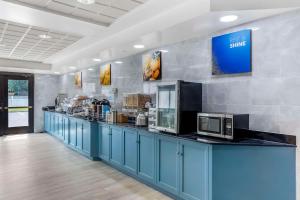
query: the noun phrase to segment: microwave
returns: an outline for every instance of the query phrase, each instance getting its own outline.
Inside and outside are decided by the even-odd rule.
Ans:
[[[201,135],[214,137],[232,140],[234,139],[234,130],[237,129],[249,129],[249,114],[237,114],[217,113],[198,113],[197,116],[197,134]]]

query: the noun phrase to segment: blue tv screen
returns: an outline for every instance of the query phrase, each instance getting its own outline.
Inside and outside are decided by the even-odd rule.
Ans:
[[[247,73],[251,72],[252,68],[251,56],[252,46],[251,30],[244,30],[232,33],[220,36],[214,37],[212,39],[212,59],[213,65],[212,74],[215,75],[232,74]]]

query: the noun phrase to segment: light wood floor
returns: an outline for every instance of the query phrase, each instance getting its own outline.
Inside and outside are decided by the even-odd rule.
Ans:
[[[55,139],[45,134],[30,134],[26,135],[18,135],[14,136],[0,137],[0,199],[5,200],[94,200],[98,199],[102,200],[123,199],[137,200],[141,199],[158,200],[171,199],[164,195],[106,165],[100,162],[95,162],[91,161],[69,149]]]

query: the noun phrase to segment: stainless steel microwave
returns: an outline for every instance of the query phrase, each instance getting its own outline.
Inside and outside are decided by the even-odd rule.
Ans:
[[[234,138],[234,130],[238,128],[241,129],[249,129],[249,115],[247,114],[236,114],[216,113],[198,113],[197,118],[197,134],[202,135],[215,137],[233,140]]]

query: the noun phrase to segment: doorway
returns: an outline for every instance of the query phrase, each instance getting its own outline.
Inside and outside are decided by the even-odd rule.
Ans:
[[[23,133],[33,133],[34,125],[34,74],[4,73],[0,73],[0,136],[3,135]]]

